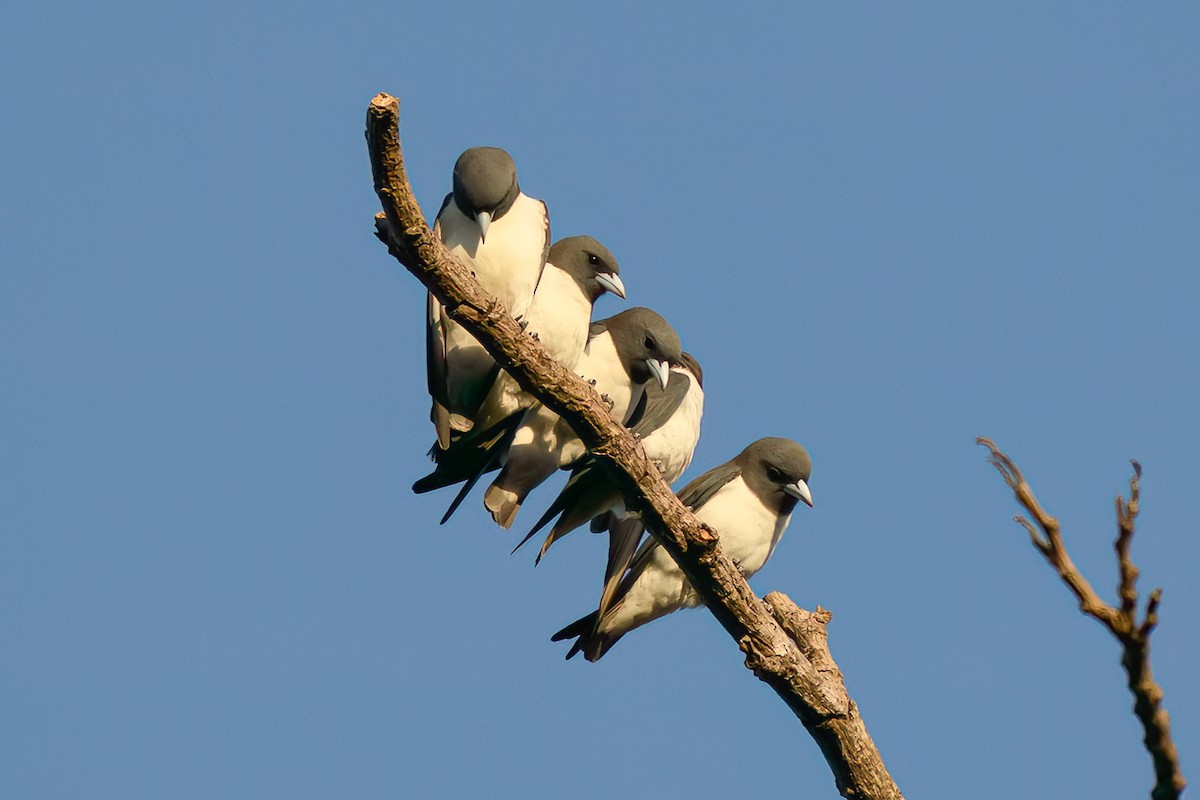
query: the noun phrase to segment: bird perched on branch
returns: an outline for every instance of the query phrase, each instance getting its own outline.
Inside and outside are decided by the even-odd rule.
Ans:
[[[626,295],[616,258],[605,246],[590,236],[576,236],[559,240],[551,248],[542,277],[525,317],[527,333],[536,337],[554,359],[569,369],[575,368],[586,347],[594,303],[607,291],[623,299]],[[507,372],[501,370],[472,421],[472,428],[487,429],[518,411],[531,407],[535,402]]]
[[[680,363],[682,351],[677,333],[665,319],[651,309],[636,307],[593,324],[584,354],[576,365],[576,372],[594,383],[596,389],[609,403],[612,417],[623,424],[629,421],[644,400],[643,388],[648,381],[657,380],[664,389],[668,383],[671,365]],[[501,472],[485,493],[484,504],[499,525],[509,529],[527,495],[558,469],[568,466],[585,455],[586,449],[567,423],[555,413],[540,405],[529,410],[512,437]]]
[[[812,506],[812,496],[807,483],[811,473],[811,461],[806,449],[789,439],[771,437],[757,440],[730,461],[707,472],[689,483],[679,494],[680,500],[694,511],[697,518],[718,532],[722,549],[747,578],[755,574],[770,557],[788,525],[793,510],[799,501]],[[582,651],[589,662],[599,660],[625,633],[681,608],[699,605],[702,601],[670,555],[653,539],[648,539],[637,552],[604,613],[593,612],[552,635],[552,641],[575,639],[566,658]]]
[[[704,398],[702,371],[695,358],[686,352],[681,354],[681,363],[672,367],[666,388],[653,381],[646,385],[644,410],[637,421],[631,420],[630,431],[640,439],[648,458],[658,466],[667,483],[674,483],[690,465],[699,437]],[[568,482],[556,499],[518,546],[522,545],[555,517],[560,517],[546,538],[537,557],[538,562],[553,543],[589,520],[595,520],[593,531],[608,530],[615,536],[619,530],[628,536],[635,526],[618,526],[617,522],[631,516],[617,481],[599,461],[589,457],[575,467]],[[629,557],[633,554],[642,529],[636,525],[636,536],[631,546],[622,543],[618,550],[627,552],[624,563],[619,565],[617,576],[623,573]]]
[[[526,314],[542,275],[550,244],[549,214],[545,203],[521,193],[515,165],[509,153],[496,147],[477,147],[466,150],[455,163],[452,188],[437,215],[434,230],[454,256],[472,271],[484,289],[502,302],[510,314],[519,319]],[[433,401],[431,413],[441,449],[448,447],[452,430],[466,427],[464,418],[474,415],[494,380],[495,361],[473,337],[450,318],[433,295],[429,295],[426,337],[428,386]]]
[[[573,369],[584,352],[589,333],[593,303],[606,292],[625,298],[617,260],[603,244],[588,235],[561,239],[551,248],[541,280],[525,315],[526,331],[539,339],[550,355],[569,369]],[[482,473],[499,466],[498,459],[503,453],[499,443],[518,426],[522,412],[535,404],[534,398],[522,390],[510,375],[496,366],[493,370],[493,382],[477,411],[465,426],[471,431],[452,434],[448,448],[435,447],[432,452],[437,463],[437,470],[414,484],[414,492],[421,493],[469,480],[441,521],[446,522]]]

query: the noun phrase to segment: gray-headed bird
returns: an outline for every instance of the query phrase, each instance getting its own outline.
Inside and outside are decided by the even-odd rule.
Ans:
[[[496,147],[475,147],[464,152],[455,164],[452,188],[437,215],[434,230],[454,256],[472,271],[484,289],[499,299],[513,316],[520,319],[527,311],[542,275],[550,244],[549,216],[545,203],[521,193],[514,162],[508,152]],[[452,429],[463,427],[461,418],[473,416],[494,380],[494,360],[470,334],[449,318],[441,304],[430,294],[426,336],[428,389],[433,400],[431,413],[441,449],[448,447]]]
[[[592,324],[588,343],[575,371],[593,384],[609,404],[612,417],[624,425],[644,401],[644,385],[656,379],[664,389],[668,383],[671,365],[680,363],[682,351],[677,333],[665,319],[651,309],[636,307]],[[527,495],[557,470],[570,465],[586,455],[586,449],[567,423],[555,413],[540,405],[529,410],[513,435],[504,457],[503,469],[485,493],[484,503],[498,525],[509,529]]]
[[[701,475],[679,492],[680,501],[693,510],[698,519],[718,532],[723,553],[734,561],[746,578],[751,576],[767,562],[787,527],[797,502],[812,506],[812,496],[807,482],[811,473],[811,458],[802,446],[788,439],[772,437],[753,442],[732,460]],[[670,555],[651,537],[639,549],[604,613],[593,612],[552,635],[552,641],[575,639],[567,655],[567,659],[582,651],[587,661],[597,661],[626,633],[678,609],[700,605],[701,599]]]
[[[525,316],[526,332],[536,337],[554,359],[569,369],[573,369],[584,352],[588,337],[594,303],[606,292],[625,298],[625,288],[620,278],[617,260],[605,246],[590,236],[574,236],[557,241],[551,248],[543,275]],[[535,402],[507,372],[500,371],[472,421],[472,428],[486,429],[520,411],[532,406]]]
[[[568,368],[574,368],[584,352],[591,325],[590,320],[594,302],[607,291],[624,299],[625,291],[615,256],[602,244],[588,235],[561,239],[551,249],[542,278],[525,315],[526,332],[536,336],[552,357]],[[459,426],[463,431],[451,433],[449,447],[436,446],[431,452],[437,463],[436,471],[414,483],[413,490],[419,494],[468,480],[467,484],[441,520],[446,521],[483,473],[498,466],[508,439],[521,421],[523,412],[535,404],[534,399],[521,389],[513,377],[492,363],[490,388],[474,414]]]
[[[672,367],[667,387],[663,388],[653,381],[645,387],[646,401],[639,419],[630,421],[630,431],[640,439],[647,456],[657,465],[667,483],[674,483],[690,465],[699,437],[704,398],[702,370],[694,358],[686,352],[681,354],[681,363]],[[558,496],[518,547],[533,536],[556,516],[560,517],[546,538],[537,557],[538,562],[555,541],[590,520],[596,519],[592,530],[609,529],[615,536],[619,530],[627,535],[631,526],[617,526],[617,522],[635,514],[630,512],[616,480],[602,464],[593,458],[587,458],[574,468],[571,477]],[[611,549],[626,551],[625,563],[619,565],[618,576],[623,573],[640,537],[640,527],[633,542]],[[611,563],[609,573],[616,568]]]

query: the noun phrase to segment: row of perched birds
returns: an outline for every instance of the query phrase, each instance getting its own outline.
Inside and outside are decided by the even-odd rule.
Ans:
[[[675,482],[688,467],[699,438],[704,399],[702,371],[695,358],[683,351],[676,330],[658,313],[640,306],[591,323],[592,306],[605,292],[626,298],[617,260],[603,244],[585,235],[551,242],[547,205],[520,192],[514,160],[500,148],[478,147],[465,151],[454,166],[453,185],[436,218],[435,231],[447,247],[559,362],[591,382],[609,406],[611,415],[634,433],[668,482]],[[445,523],[484,475],[500,470],[483,495],[485,506],[499,526],[510,528],[529,493],[561,468],[572,470],[565,487],[517,547],[553,522],[536,559],[540,560],[555,541],[583,525],[609,535],[609,552],[598,609],[554,634],[553,641],[574,639],[568,658],[581,651],[590,662],[598,659],[625,633],[682,607],[699,605],[700,599],[668,553],[644,530],[636,499],[625,497],[605,465],[590,456],[566,422],[534,399],[430,296],[427,323],[427,374],[437,441],[430,452],[437,468],[412,486],[416,493],[462,484],[441,522]],[[723,550],[748,577],[764,565],[780,539],[798,501],[811,506],[809,455],[801,445],[781,437],[755,441],[731,460],[704,473],[679,492],[679,499],[720,535]]]

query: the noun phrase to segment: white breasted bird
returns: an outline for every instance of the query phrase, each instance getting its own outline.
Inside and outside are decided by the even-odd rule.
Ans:
[[[526,312],[526,332],[537,337],[552,357],[568,368],[574,369],[586,346],[594,302],[607,291],[624,299],[625,293],[616,257],[602,244],[588,235],[562,239],[552,247],[539,286]],[[498,459],[503,453],[503,440],[515,430],[525,409],[535,404],[534,399],[522,390],[510,375],[496,367],[491,387],[468,424],[469,432],[452,434],[448,448],[435,447],[432,452],[438,465],[435,471],[414,484],[413,491],[420,493],[462,482],[469,481],[442,519],[445,523],[483,472],[499,467]]]
[[[773,437],[756,440],[732,460],[709,471],[689,483],[679,494],[680,500],[719,534],[723,552],[736,563],[746,578],[754,575],[770,557],[788,525],[793,510],[799,501],[812,506],[812,496],[807,482],[811,473],[811,461],[806,449],[791,440]],[[639,549],[603,615],[595,611],[554,634],[552,641],[575,639],[567,655],[567,659],[582,651],[589,662],[599,660],[625,633],[679,609],[699,605],[702,601],[668,553],[651,537]]]
[[[584,354],[576,365],[576,372],[594,383],[596,390],[611,404],[610,413],[619,422],[626,423],[644,400],[643,388],[648,381],[657,380],[662,388],[667,386],[671,364],[680,364],[681,348],[677,333],[665,319],[651,309],[636,307],[593,324]],[[485,493],[484,503],[498,525],[509,529],[527,495],[557,470],[570,465],[585,455],[586,449],[567,423],[551,410],[539,405],[529,410],[513,436],[504,459],[504,467]]]
[[[702,371],[694,357],[684,351],[680,364],[672,366],[667,387],[663,388],[653,380],[645,386],[646,401],[640,418],[630,421],[630,429],[641,441],[647,455],[660,469],[669,484],[680,477],[690,464],[699,439],[704,397]],[[593,530],[609,529],[615,533],[618,527],[607,522],[611,512],[616,520],[636,515],[636,508],[629,512],[617,482],[603,465],[593,458],[587,458],[574,468],[570,479],[558,496],[518,547],[534,535],[555,517],[560,517],[546,538],[537,557],[538,562],[555,541],[590,520],[601,518],[593,526]],[[622,574],[637,545],[637,538],[623,549],[628,553],[616,574]],[[630,526],[621,526],[620,531],[627,531]]]
[[[625,288],[620,278],[617,260],[605,246],[590,236],[575,236],[559,240],[551,248],[541,280],[525,315],[526,332],[537,338],[553,358],[569,369],[574,369],[586,347],[594,302],[607,292],[625,299]],[[535,402],[508,373],[501,371],[472,421],[474,428],[486,429],[522,410],[531,407]]]
[[[550,244],[549,216],[545,203],[521,193],[514,162],[508,152],[496,147],[475,147],[463,152],[454,167],[452,192],[446,196],[433,228],[453,255],[472,271],[484,289],[499,299],[514,317],[520,318],[527,312],[543,271]],[[430,294],[428,301],[427,340],[428,388],[434,403],[431,414],[442,450],[449,445],[451,430],[466,426],[461,418],[475,413],[494,380],[495,361],[475,339],[446,315],[443,306]]]

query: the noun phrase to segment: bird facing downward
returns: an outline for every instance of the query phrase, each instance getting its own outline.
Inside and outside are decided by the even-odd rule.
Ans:
[[[718,532],[724,554],[733,560],[746,577],[754,575],[769,559],[789,523],[792,511],[799,501],[812,506],[812,496],[807,483],[811,473],[811,461],[805,448],[789,439],[770,437],[752,443],[733,459],[692,480],[679,494],[680,500],[694,511],[697,518]],[[653,539],[648,539],[634,557],[603,617],[595,611],[557,632],[551,640],[576,639],[566,658],[582,651],[589,662],[600,659],[625,633],[679,609],[699,605],[701,600],[669,554]]]
[[[454,167],[452,192],[446,196],[433,228],[453,256],[470,269],[484,289],[502,302],[510,314],[518,318],[526,313],[542,275],[550,243],[549,219],[546,204],[522,193],[518,184],[516,168],[510,155],[498,147],[476,147],[463,152]],[[474,338],[446,315],[443,307],[431,294],[428,299],[427,340],[428,389],[433,400],[431,414],[442,450],[448,446],[451,432],[462,415],[473,415],[494,380],[494,360]]]

